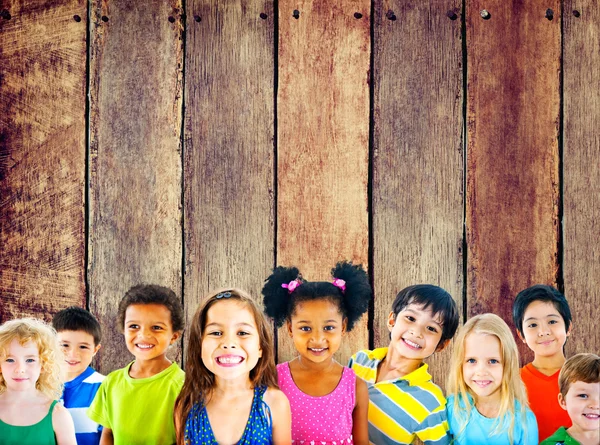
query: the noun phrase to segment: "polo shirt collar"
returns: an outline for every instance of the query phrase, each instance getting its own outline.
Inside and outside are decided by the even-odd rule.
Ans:
[[[410,386],[414,386],[422,384],[427,382],[431,380],[431,376],[428,371],[428,365],[424,363],[418,368],[414,371],[402,377],[398,378],[392,381],[397,381],[406,380]],[[370,355],[372,359],[377,360],[377,366],[386,356],[388,351],[388,347],[384,347],[382,348],[378,348],[372,351]]]

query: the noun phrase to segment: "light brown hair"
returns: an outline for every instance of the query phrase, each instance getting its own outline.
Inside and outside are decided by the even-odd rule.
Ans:
[[[600,382],[600,356],[590,353],[579,353],[568,359],[563,366],[560,372],[558,381],[559,385],[560,394],[565,397],[572,383],[579,381],[586,383],[596,383]]]

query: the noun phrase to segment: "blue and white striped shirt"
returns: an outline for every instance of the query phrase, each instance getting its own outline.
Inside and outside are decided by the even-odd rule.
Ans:
[[[64,388],[63,395],[61,400],[70,413],[74,421],[77,445],[99,445],[102,427],[88,418],[86,411],[91,404],[105,376],[97,372],[89,366],[83,373],[71,381],[65,383]]]

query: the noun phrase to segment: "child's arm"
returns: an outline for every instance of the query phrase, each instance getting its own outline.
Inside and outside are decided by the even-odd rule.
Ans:
[[[369,445],[368,432],[368,414],[369,400],[368,389],[365,381],[358,377],[356,378],[355,403],[355,407],[353,411],[353,429],[352,431],[353,441],[355,445]]]
[[[113,445],[114,443],[114,439],[113,435],[112,430],[106,427],[104,427],[102,431],[102,433],[100,441],[100,445]]]
[[[57,445],[77,445],[73,420],[71,415],[65,407],[60,404],[56,404],[52,413],[52,423]]]
[[[449,426],[445,406],[441,406],[436,410],[429,414],[420,425],[419,431],[415,431],[417,436],[425,445],[449,445],[451,442],[451,436],[449,432]]]
[[[265,402],[269,407],[271,413],[272,423],[272,427],[273,445],[288,445],[292,443],[291,436],[291,410],[289,402],[287,398],[283,392],[273,388],[269,388],[263,397]]]

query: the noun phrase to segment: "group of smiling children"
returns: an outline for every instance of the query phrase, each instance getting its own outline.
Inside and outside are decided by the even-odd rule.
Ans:
[[[276,366],[271,325],[255,302],[243,291],[229,288],[215,292],[205,299],[192,318],[186,350],[185,373],[165,356],[168,348],[180,338],[184,329],[184,314],[180,301],[170,289],[154,285],[136,285],[125,294],[118,308],[117,324],[135,360],[104,378],[89,366],[100,345],[100,325],[88,311],[72,307],[59,312],[53,319],[53,328],[36,319],[16,319],[0,325],[0,443],[9,445],[136,444],[153,445],[182,444],[278,444],[313,445],[411,444],[418,437],[425,445],[462,444],[515,445],[600,444],[600,356],[580,353],[566,360],[562,349],[572,328],[569,307],[563,295],[550,286],[537,285],[518,293],[512,309],[518,336],[534,352],[535,359],[520,370],[516,342],[506,323],[493,313],[473,316],[458,330],[459,316],[454,300],[445,290],[433,285],[413,285],[398,293],[388,318],[390,341],[388,347],[357,352],[344,367],[333,358],[345,335],[367,310],[372,294],[364,268],[344,261],[333,268],[331,282],[311,282],[304,279],[297,268],[277,267],[263,285],[264,311],[292,340],[298,356]],[[457,330],[447,384],[448,399],[433,381],[423,360],[448,346]]]

